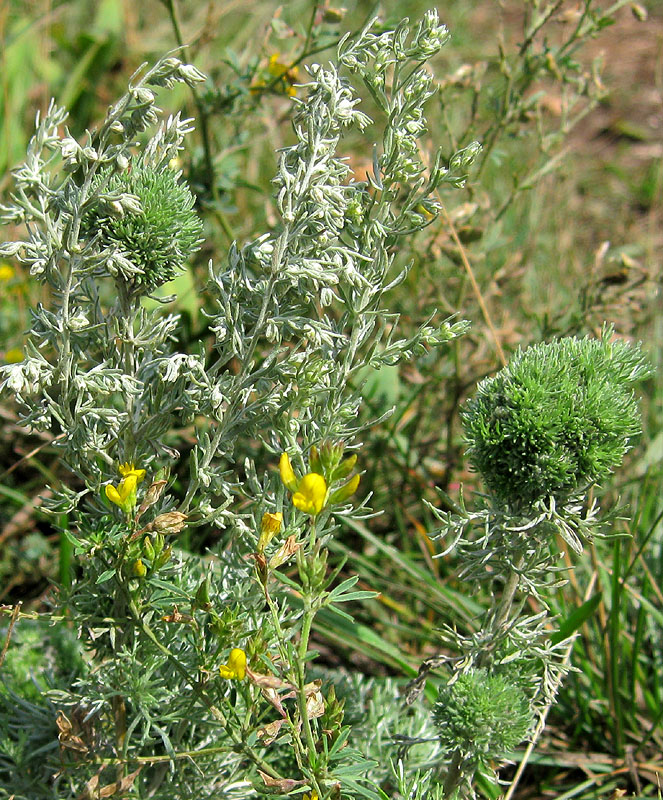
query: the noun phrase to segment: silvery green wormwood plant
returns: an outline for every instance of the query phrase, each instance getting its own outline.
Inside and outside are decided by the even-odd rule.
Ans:
[[[419,703],[407,709],[359,681],[333,681],[316,669],[309,641],[314,618],[323,609],[347,617],[343,604],[372,594],[354,589],[358,578],[328,565],[327,544],[345,518],[372,514],[358,498],[361,466],[358,417],[361,376],[449,342],[466,330],[463,322],[424,323],[410,339],[397,339],[397,318],[385,307],[388,292],[406,276],[391,269],[399,240],[425,227],[437,211],[432,195],[441,185],[459,186],[480,146],[473,144],[444,161],[441,151],[427,171],[418,144],[426,129],[424,107],[434,88],[426,63],[449,37],[432,11],[419,24],[386,31],[371,24],[341,43],[336,64],[310,66],[304,100],[293,100],[295,143],[281,152],[274,185],[281,226],[209,265],[211,352],[173,353],[177,317],[146,308],[142,301],[181,270],[203,236],[193,197],[171,165],[192,125],[178,116],[160,122],[154,90],[182,81],[194,87],[204,76],[172,55],[133,76],[128,93],[109,109],[105,122],[80,144],[64,128],[66,112],[52,104],[38,124],[3,218],[24,228],[25,238],[2,246],[1,255],[17,259],[51,290],[52,306],[35,308],[24,362],[2,368],[3,387],[15,396],[26,427],[51,433],[72,479],[56,489],[48,509],[75,551],[76,569],[70,586],[62,585],[51,621],[73,626],[85,651],[72,685],[54,684],[40,709],[13,698],[21,713],[2,735],[25,760],[0,759],[3,789],[17,797],[236,798],[264,794],[327,798],[439,797],[472,791],[472,779],[531,732],[533,715],[549,701],[560,665],[544,631],[544,617],[522,615],[526,594],[540,595],[554,567],[552,532],[559,531],[576,549],[592,528],[594,510],[581,504],[586,487],[616,465],[638,425],[630,384],[645,370],[638,352],[618,343],[569,340],[556,351],[527,351],[515,360],[526,376],[533,360],[542,368],[588,363],[567,373],[555,431],[567,431],[569,397],[588,395],[572,431],[588,440],[562,470],[550,445],[541,411],[546,393],[519,407],[520,389],[506,370],[467,407],[465,421],[472,455],[492,494],[485,510],[440,516],[464,560],[466,574],[504,582],[501,598],[473,640],[446,635],[456,654],[433,715]],[[368,181],[356,182],[338,150],[346,133],[371,124],[343,70],[361,81],[385,121]],[[177,548],[177,535],[186,527],[213,526],[226,532],[225,546],[203,560]],[[180,431],[193,424],[197,435],[183,485],[175,486]],[[259,441],[275,465],[266,475],[235,455],[245,440]],[[601,429],[604,381],[609,380],[627,415]],[[392,720],[402,743],[423,742],[426,757],[398,760],[399,749],[379,721]],[[543,425],[540,438],[527,438],[525,467],[510,436],[530,436],[524,417]],[[609,452],[587,452],[598,429]],[[522,497],[517,490],[530,466],[534,474]],[[0,694],[5,721],[10,700]]]
[[[546,593],[564,583],[559,539],[577,554],[601,532],[597,504],[589,490],[621,463],[633,437],[640,433],[640,416],[632,385],[651,373],[640,348],[614,338],[613,328],[605,325],[601,338],[567,338],[519,351],[497,375],[482,382],[461,413],[470,462],[481,475],[487,488],[483,507],[475,511],[453,504],[450,513],[431,508],[442,524],[440,534],[453,538],[448,550],[455,549],[462,564],[460,577],[487,583],[493,601],[473,635],[463,636],[451,628],[442,633],[450,654],[429,660],[411,685],[408,701],[414,700],[430,668],[446,667],[447,681],[440,690],[434,713],[443,748],[451,760],[444,781],[443,796],[474,797],[472,781],[477,772],[491,774],[491,761],[506,757],[526,736],[539,734],[568,664],[573,633],[594,610],[591,600],[562,625],[550,617]],[[531,615],[526,609],[531,598],[540,612]]]

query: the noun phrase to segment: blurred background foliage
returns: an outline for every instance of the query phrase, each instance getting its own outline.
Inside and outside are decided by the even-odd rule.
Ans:
[[[607,508],[618,501],[629,508],[606,525],[606,533],[621,535],[591,546],[552,601],[563,621],[589,599],[572,658],[578,670],[567,679],[541,744],[518,791],[522,797],[606,797],[619,789],[654,798],[663,768],[663,425],[661,276],[663,153],[663,7],[658,3],[520,0],[463,0],[439,9],[453,36],[434,66],[439,91],[429,104],[430,133],[422,146],[430,154],[441,144],[450,153],[478,138],[485,148],[464,190],[442,195],[443,213],[396,255],[395,268],[411,261],[409,279],[392,293],[391,302],[404,335],[433,313],[470,319],[470,334],[399,368],[387,366],[364,377],[365,422],[395,409],[388,421],[367,430],[360,453],[362,488],[382,515],[340,532],[333,548],[379,597],[355,609],[356,625],[320,616],[315,643],[327,665],[378,675],[413,675],[422,660],[438,653],[436,630],[446,623],[471,630],[479,610],[491,601],[457,581],[453,554],[435,560],[434,524],[422,500],[440,504],[439,488],[456,500],[462,485],[467,502],[480,487],[464,461],[457,411],[480,379],[495,372],[517,348],[560,335],[598,333],[604,320],[614,322],[618,335],[641,340],[658,372],[644,388],[644,435],[602,499]],[[37,110],[45,108],[51,96],[71,110],[69,124],[75,137],[94,127],[139,65],[185,43],[187,57],[210,77],[195,95],[181,87],[164,99],[173,113],[183,107],[198,128],[180,162],[205,222],[205,243],[194,264],[159,294],[176,296],[182,317],[177,346],[184,351],[211,344],[204,313],[207,261],[222,262],[231,241],[246,241],[278,225],[270,184],[278,148],[292,141],[290,114],[308,63],[328,59],[340,38],[378,11],[387,24],[419,16],[429,5],[415,0],[377,4],[356,0],[333,3],[205,0],[4,0],[0,12],[0,193],[11,191],[11,168],[22,160]],[[3,399],[0,412],[0,603],[40,612],[73,567],[39,508],[50,487],[67,478],[48,435],[33,436],[18,427],[15,409]],[[16,263],[0,264],[0,361],[20,360],[30,306],[49,299]],[[36,655],[35,638],[20,621],[3,670],[5,691],[24,692],[28,672],[38,688],[59,658],[70,671],[70,645],[50,644]],[[358,178],[371,166],[375,125],[345,153]],[[204,558],[208,547],[223,541],[224,532],[212,530],[184,536],[178,544]],[[256,442],[245,442],[245,451],[262,469],[272,468]],[[194,436],[193,427],[177,445],[184,463]]]

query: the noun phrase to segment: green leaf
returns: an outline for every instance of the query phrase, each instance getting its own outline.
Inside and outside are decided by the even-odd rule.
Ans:
[[[89,545],[87,540],[81,538],[73,533],[68,529],[63,529],[61,532],[64,537],[74,546],[74,552],[77,554],[82,552],[86,552]]]
[[[357,583],[359,579],[359,575],[353,575],[345,580],[340,584],[332,590],[331,594],[342,593],[353,586]]]
[[[96,584],[102,583],[108,580],[116,574],[116,568],[112,568],[104,571],[96,580]]]
[[[331,602],[336,603],[340,603],[368,599],[373,599],[379,596],[379,593],[371,590],[361,590],[359,591],[346,593],[341,596],[335,596]]]
[[[335,605],[329,605],[329,610],[338,615],[345,620],[351,623],[354,623],[354,617]]]
[[[329,751],[329,759],[331,760],[335,758],[345,746],[351,732],[350,726],[344,726],[337,737]]]
[[[556,644],[570,637],[575,631],[579,629],[586,620],[593,615],[601,601],[601,593],[597,593],[579,607],[574,610],[560,625],[559,630],[551,636],[551,643]]]

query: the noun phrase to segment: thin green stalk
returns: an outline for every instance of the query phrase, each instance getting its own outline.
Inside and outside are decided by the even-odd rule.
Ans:
[[[312,624],[316,612],[311,608],[309,599],[304,597],[304,613],[297,654],[298,658],[297,663],[298,703],[300,715],[304,730],[306,741],[310,754],[316,753],[315,743],[309,718],[306,705],[307,699],[305,689],[306,678],[305,673],[306,668],[305,664]]]
[[[133,321],[136,316],[137,306],[140,302],[137,298],[133,298],[122,288],[119,294],[119,305],[122,316],[123,335],[122,342],[122,357],[124,374],[133,378],[136,374],[136,352],[133,334]],[[124,458],[132,463],[136,455],[136,443],[134,429],[134,394],[130,391],[126,391],[124,400],[127,417],[124,439]]]
[[[71,568],[73,557],[73,546],[70,540],[65,534],[65,530],[68,529],[68,515],[62,514],[59,519],[60,534],[59,535],[59,580],[61,585],[66,588],[70,588],[71,584]]]
[[[515,564],[507,578],[497,610],[490,624],[490,630],[494,637],[498,635],[501,629],[509,617],[520,582],[520,572],[524,563],[524,556],[521,556]],[[484,651],[482,655],[486,656],[488,651]]]
[[[562,677],[561,672],[556,682],[555,692],[551,692],[551,698],[539,715],[536,727],[531,737],[527,747],[512,779],[508,789],[504,796],[503,800],[510,800],[515,792],[524,771],[535,748],[539,738],[545,727],[547,717],[554,703],[554,698],[561,683]],[[584,601],[587,601],[593,593],[598,573],[594,572],[585,592]],[[569,663],[575,642],[572,638],[566,648],[561,663],[564,666]]]
[[[306,659],[312,626],[317,611],[311,605],[307,593],[303,592],[304,613],[297,652],[296,668],[293,676],[297,689],[297,703],[310,761],[310,757],[317,752],[307,708],[306,683]],[[277,607],[269,594],[266,590],[265,595],[278,639],[279,649],[282,660],[287,664],[289,660],[285,644],[286,640],[280,621]],[[303,757],[305,751],[297,725],[291,724],[291,733],[296,754],[302,759],[301,767],[304,768]],[[324,800],[325,796],[315,774],[311,771],[308,777],[320,800]],[[311,523],[312,551],[315,558],[317,554],[315,527],[315,517]]]
[[[609,621],[609,646],[607,650],[609,658],[608,671],[611,712],[610,717],[612,721],[615,746],[618,752],[623,753],[624,743],[623,737],[624,723],[624,708],[621,698],[621,641],[621,626],[622,588],[620,569],[621,557],[621,540],[616,537],[613,548],[612,598]]]
[[[212,157],[210,136],[207,111],[200,98],[196,90],[192,89],[193,96],[197,111],[203,147],[203,151],[206,171],[209,183],[209,187],[215,202],[218,200],[216,186],[214,162]],[[184,50],[186,47],[177,15],[175,0],[165,0],[165,4],[172,24],[174,35],[179,47]]]
[[[450,797],[460,784],[465,774],[464,770],[462,769],[463,759],[458,750],[454,755],[443,784],[443,795],[445,798]]]
[[[309,763],[315,756],[317,751],[307,707],[307,698],[305,689],[306,681],[306,657],[308,650],[311,628],[316,612],[310,605],[309,597],[304,597],[304,613],[299,645],[297,651],[297,699],[300,718],[304,732],[309,755]],[[325,800],[325,795],[313,770],[310,777],[313,788],[321,800]]]
[[[501,629],[508,619],[513,605],[520,582],[520,572],[524,563],[524,556],[521,556],[513,567],[507,578],[499,604],[489,620],[486,629],[488,634],[487,641],[495,640],[499,634]],[[472,774],[468,775],[463,764],[463,758],[459,751],[455,751],[443,784],[445,797],[449,797],[458,788],[462,781],[473,777],[475,766],[470,767]],[[485,666],[493,654],[491,648],[486,647],[482,652],[477,662],[477,667]]]

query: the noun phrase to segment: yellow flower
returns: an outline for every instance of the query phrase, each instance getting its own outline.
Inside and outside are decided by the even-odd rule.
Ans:
[[[119,506],[125,511],[130,511],[134,506],[136,501],[137,479],[135,475],[130,475],[121,481],[117,487],[110,484],[106,485],[105,492],[108,499]]]
[[[15,275],[15,271],[13,267],[8,264],[3,262],[4,263],[0,263],[0,282],[7,282],[11,280]]]
[[[303,796],[302,800],[318,800],[318,795],[316,791],[312,790],[311,794],[305,793],[304,792]]]
[[[268,72],[274,77],[282,76],[283,80],[282,91],[292,97],[296,95],[296,90],[293,85],[297,80],[299,71],[297,66],[289,67],[280,60],[280,53],[276,52],[269,57]]]
[[[135,475],[137,479],[137,482],[141,482],[144,478],[147,470],[141,469],[136,470],[133,463],[126,462],[126,463],[119,466],[119,471],[123,478],[127,478],[131,475]]]
[[[231,679],[243,680],[246,674],[246,665],[247,661],[245,652],[239,648],[233,648],[230,653],[226,664],[219,667],[219,673],[222,678],[230,680]]]
[[[360,480],[359,474],[355,474],[334,490],[339,482],[348,478],[355,466],[357,458],[355,454],[338,464],[342,453],[342,447],[337,454],[331,453],[334,458],[330,461],[328,456],[325,460],[315,447],[311,447],[310,462],[314,470],[299,479],[294,471],[287,452],[280,455],[279,470],[282,482],[292,494],[292,502],[298,510],[316,517],[325,508],[347,501],[357,490]]]
[[[105,486],[105,492],[108,499],[120,507],[126,513],[131,512],[136,504],[137,484],[145,478],[146,471],[143,469],[135,469],[134,464],[127,462],[119,467],[119,471],[123,478],[117,487],[110,484]]]
[[[298,483],[297,490],[293,495],[292,500],[295,507],[304,512],[314,516],[320,513],[324,507],[327,494],[327,485],[323,476],[317,473],[308,473]]]
[[[290,459],[287,453],[282,453],[279,463],[280,476],[283,483],[289,491],[293,492],[297,491],[298,482],[291,464]]]
[[[258,552],[263,552],[264,549],[274,536],[280,531],[282,524],[283,516],[281,512],[272,513],[264,512],[261,522],[261,531],[258,546]]]
[[[280,53],[276,52],[270,56],[267,67],[268,74],[275,78],[282,78],[272,87],[274,91],[286,94],[291,97],[295,96],[297,92],[293,84],[297,81],[299,72],[297,66],[288,67],[288,65],[280,61]],[[249,88],[250,94],[258,94],[267,88],[267,82],[261,78],[252,83]]]
[[[22,350],[19,348],[11,348],[5,352],[4,358],[5,362],[9,364],[18,363],[24,360],[24,356]]]
[[[284,453],[280,456],[279,469],[281,480],[288,490],[293,493],[292,501],[296,508],[313,516],[318,515],[324,507],[327,495],[327,484],[323,475],[312,471],[299,480],[298,480],[292,467],[288,454]]]

